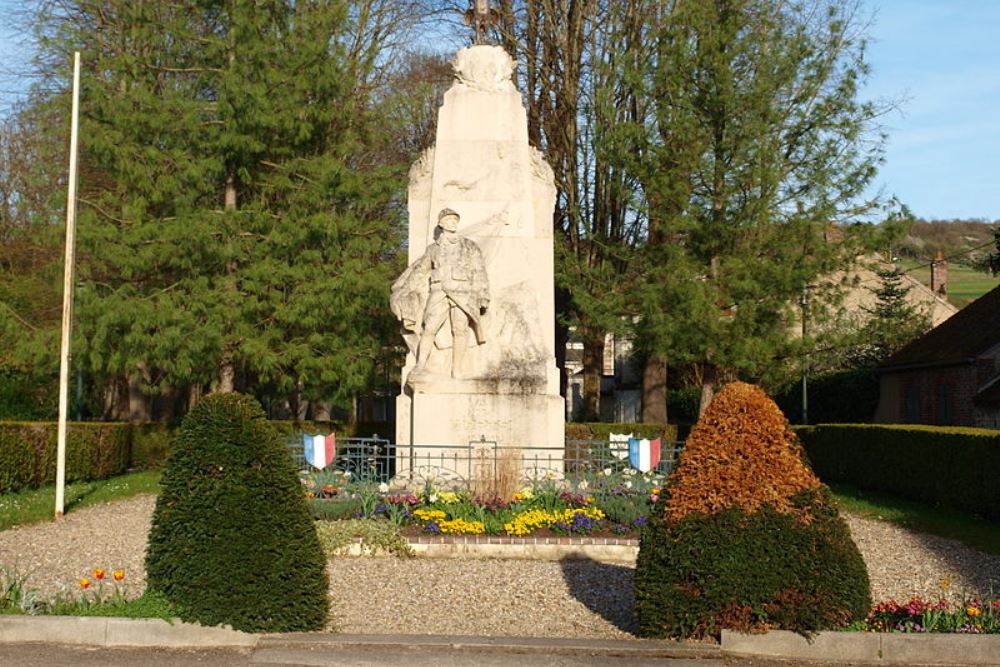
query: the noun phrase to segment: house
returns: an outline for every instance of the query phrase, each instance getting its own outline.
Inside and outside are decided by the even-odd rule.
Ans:
[[[1000,287],[996,287],[941,324],[895,353],[878,368],[880,380],[880,400],[875,419],[878,423],[903,423],[972,426],[1000,429]]]

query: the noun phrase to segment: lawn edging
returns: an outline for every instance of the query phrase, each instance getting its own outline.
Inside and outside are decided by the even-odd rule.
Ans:
[[[777,630],[759,634],[745,634],[723,629],[721,637],[721,649],[724,654],[822,661],[864,662],[881,664],[1000,665],[1000,635],[980,635],[937,633],[923,634],[844,632],[821,632],[808,639],[794,632]]]
[[[39,642],[109,647],[255,647],[259,639],[258,635],[241,632],[225,627],[209,627],[177,620],[170,622],[160,619],[135,619],[116,617],[39,616],[16,615],[0,615],[0,643]]]

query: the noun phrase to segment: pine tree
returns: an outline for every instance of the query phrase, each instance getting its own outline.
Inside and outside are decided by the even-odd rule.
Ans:
[[[348,56],[351,26],[347,2],[271,0],[253,3],[219,0],[196,4],[79,0],[58,5],[43,20],[46,53],[64,63],[71,48],[82,48],[84,61],[82,198],[79,225],[82,288],[78,312],[93,371],[109,378],[126,377],[139,404],[138,418],[148,417],[148,396],[184,389],[254,387],[274,394],[345,402],[368,380],[380,351],[385,298],[392,271],[394,197],[398,191],[400,168],[371,161],[374,144],[385,140],[373,117],[370,94],[358,85],[360,65]]]
[[[852,361],[861,368],[870,368],[884,360],[907,343],[925,333],[930,327],[930,317],[907,299],[912,287],[905,282],[905,272],[894,265],[875,269],[879,282],[878,286],[868,288],[876,300],[873,306],[865,309],[871,318],[862,329],[860,346],[855,348]]]
[[[667,5],[649,2],[645,10],[655,16],[654,54],[627,73],[644,87],[650,113],[638,118],[626,138],[630,143],[628,169],[641,185],[651,231],[646,248],[646,279],[640,294],[644,340],[648,350],[675,363],[692,364],[702,386],[702,411],[706,408],[722,375],[733,372],[760,378],[768,373],[775,357],[787,351],[794,304],[804,285],[842,264],[844,246],[829,243],[825,237],[831,223],[870,214],[879,202],[864,197],[880,157],[881,141],[872,126],[880,109],[857,98],[867,67],[848,4],[837,0],[787,4],[768,0],[678,0]]]

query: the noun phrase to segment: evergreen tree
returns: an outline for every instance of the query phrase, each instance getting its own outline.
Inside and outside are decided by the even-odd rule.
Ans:
[[[229,0],[191,4],[80,0],[52,5],[43,20],[45,52],[63,64],[72,49],[81,48],[85,62],[81,146],[80,276],[84,281],[78,311],[93,370],[109,378],[126,377],[136,404],[133,417],[148,418],[148,396],[192,387],[194,398],[205,387],[228,392],[239,386],[265,388],[283,395],[347,402],[352,393],[368,382],[382,343],[371,331],[380,331],[395,242],[393,199],[399,187],[399,168],[371,162],[370,151],[381,138],[367,93],[358,85],[359,65],[347,55],[352,27],[349,2],[270,0],[250,4]]]
[[[629,68],[625,75],[642,84],[651,107],[624,134],[629,171],[641,185],[651,231],[646,248],[646,282],[640,293],[644,341],[649,351],[677,363],[692,364],[702,386],[702,411],[708,405],[721,375],[734,372],[754,377],[765,377],[775,358],[788,351],[793,308],[804,285],[844,263],[847,245],[829,243],[828,232],[835,222],[870,215],[879,203],[863,196],[880,159],[882,140],[873,131],[879,108],[858,100],[858,90],[866,72],[864,49],[847,3],[837,0],[787,4],[769,0],[679,0],[669,3],[647,3],[645,11],[655,16],[654,56]]]
[[[852,355],[854,364],[863,368],[873,367],[890,356],[894,352],[930,329],[930,317],[907,299],[912,287],[905,282],[905,272],[894,266],[875,269],[879,279],[879,286],[867,288],[876,298],[875,305],[864,310],[872,317],[861,330],[861,342]]]

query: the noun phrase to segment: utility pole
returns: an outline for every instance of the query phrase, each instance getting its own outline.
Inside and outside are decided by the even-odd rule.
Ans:
[[[60,358],[59,395],[59,408],[57,438],[57,458],[55,516],[60,518],[64,513],[65,471],[69,379],[75,256],[76,196],[80,63],[80,54],[77,50],[74,55],[70,148],[67,207],[66,236]]]
[[[802,366],[801,395],[802,393],[802,424],[807,426],[808,422],[808,353],[806,350],[803,357]],[[809,297],[808,290],[811,285],[804,285],[800,299],[802,322],[802,336],[803,346],[806,346],[806,339],[808,332],[809,302]]]

